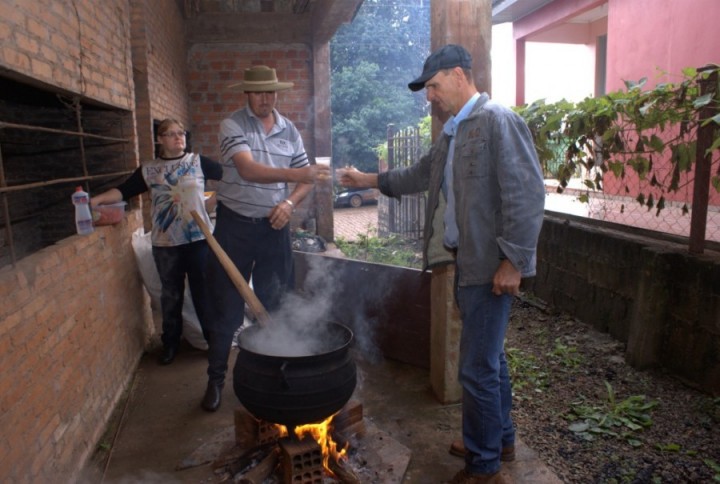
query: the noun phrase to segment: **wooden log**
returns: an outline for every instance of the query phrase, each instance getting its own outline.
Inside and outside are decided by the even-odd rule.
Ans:
[[[274,472],[278,464],[278,457],[280,452],[278,447],[274,446],[270,453],[260,462],[256,466],[252,467],[249,471],[243,474],[237,482],[244,484],[262,484],[264,480]]]
[[[272,451],[277,446],[265,444],[267,445],[258,446],[246,451],[232,461],[227,461],[226,466],[231,475],[235,476],[237,474],[250,467],[252,463],[264,460]]]
[[[338,462],[331,458],[328,462],[328,466],[338,480],[342,484],[360,484],[361,482],[357,475],[350,469],[344,466],[341,461]]]

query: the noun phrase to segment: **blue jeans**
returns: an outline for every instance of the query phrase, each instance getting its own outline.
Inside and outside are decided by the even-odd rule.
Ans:
[[[182,245],[169,247],[152,246],[152,252],[162,286],[161,291],[162,332],[161,340],[165,348],[177,348],[180,342],[183,328],[182,312],[184,299],[185,285],[185,279],[187,275],[191,297],[204,335],[207,340],[206,301],[204,269],[208,250],[208,246],[206,240],[202,240]]]
[[[491,292],[492,284],[473,286],[457,287],[456,294],[463,324],[460,343],[459,381],[463,388],[462,411],[463,439],[466,450],[466,471],[478,474],[492,474],[500,469],[501,448],[514,445],[515,433],[510,413],[512,405],[511,384],[504,352],[504,342],[513,296],[505,294],[497,296]]]
[[[291,238],[289,224],[280,230],[273,229],[268,218],[252,219],[241,216],[219,203],[217,210],[217,216],[214,237],[243,276],[247,282],[252,277],[253,291],[268,312],[278,308],[283,294],[293,288],[294,277]],[[209,327],[210,336],[208,354],[208,374],[209,382],[219,385],[223,385],[228,366],[228,360],[234,335],[244,320],[245,302],[215,254],[211,251],[208,256],[207,267],[207,279],[210,322]]]

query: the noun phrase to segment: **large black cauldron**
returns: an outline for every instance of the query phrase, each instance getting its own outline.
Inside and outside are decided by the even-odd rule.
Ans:
[[[233,385],[236,396],[248,411],[258,419],[285,425],[290,429],[298,425],[321,422],[341,409],[351,397],[356,385],[356,366],[348,351],[353,338],[352,330],[340,324],[330,322],[325,328],[318,331],[318,337],[322,342],[318,350],[307,356],[281,356],[262,354],[254,349],[253,336],[264,329],[257,325],[241,331],[238,337],[239,351],[234,368]]]

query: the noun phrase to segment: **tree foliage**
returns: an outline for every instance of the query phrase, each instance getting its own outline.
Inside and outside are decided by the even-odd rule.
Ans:
[[[331,78],[333,166],[353,165],[364,171],[377,172],[377,156],[374,148],[385,140],[388,124],[392,123],[398,126],[416,125],[425,114],[426,104],[423,94],[413,94],[407,87],[408,82],[420,73],[425,58],[429,53],[429,0],[365,0],[352,23],[342,26],[331,43]]]
[[[720,193],[720,113],[718,77],[714,77],[714,94],[701,92],[701,84],[712,89],[707,83],[720,69],[716,67],[700,72],[693,68],[684,69],[679,83],[662,83],[649,90],[642,90],[647,82],[646,77],[637,82],[626,81],[626,91],[617,91],[598,98],[587,98],[576,104],[563,100],[553,104],[545,104],[542,100],[516,108],[532,131],[537,151],[546,172],[552,172],[559,182],[558,192],[562,192],[572,177],[580,171],[589,193],[602,190],[609,175],[619,182],[626,196],[634,196],[637,202],[658,213],[664,208],[667,194],[678,191],[693,180],[692,174],[695,163],[699,127],[704,126],[714,127],[711,145],[702,156],[709,156],[713,167],[712,186]],[[590,195],[586,194],[582,199],[586,202]],[[707,116],[708,109],[715,114]]]

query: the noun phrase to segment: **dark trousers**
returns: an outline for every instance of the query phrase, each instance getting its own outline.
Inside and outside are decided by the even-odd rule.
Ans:
[[[206,340],[208,339],[206,316],[205,266],[208,250],[207,242],[203,240],[172,247],[152,247],[152,253],[159,275],[162,286],[161,293],[162,329],[162,343],[165,348],[177,348],[180,342],[183,326],[182,312],[184,297],[186,275],[188,280],[192,300]]]
[[[267,218],[252,219],[242,216],[219,204],[217,210],[217,217],[214,237],[243,276],[247,282],[252,278],[253,290],[265,309],[270,312],[279,307],[283,295],[293,288],[293,267],[291,239],[289,225],[280,230],[273,229]],[[222,385],[227,371],[229,355],[234,335],[244,320],[245,302],[215,254],[210,250],[207,262],[207,280],[209,299],[209,327],[208,376],[211,383]]]

